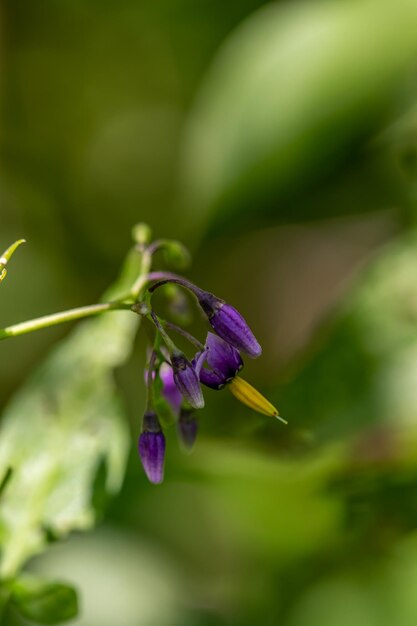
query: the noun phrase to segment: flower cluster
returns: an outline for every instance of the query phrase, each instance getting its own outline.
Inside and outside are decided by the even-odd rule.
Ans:
[[[252,358],[260,357],[262,349],[242,315],[232,306],[213,294],[203,290],[181,276],[167,272],[154,272],[149,275],[150,285],[143,300],[133,305],[132,309],[152,322],[156,330],[154,345],[149,357],[145,375],[147,386],[147,406],[139,439],[139,454],[147,477],[153,483],[162,483],[164,474],[165,440],[162,424],[175,421],[179,440],[184,450],[191,451],[196,438],[198,429],[197,411],[205,406],[202,385],[215,390],[221,390],[227,386],[236,398],[254,410],[266,415],[276,417],[284,422],[273,405],[239,375],[243,367],[242,353]],[[212,330],[208,333],[204,344],[180,327],[159,317],[152,308],[151,299],[154,292],[161,287],[169,284],[183,287],[194,295]],[[194,357],[190,359],[177,347],[168,333],[171,329],[187,338],[197,348]]]

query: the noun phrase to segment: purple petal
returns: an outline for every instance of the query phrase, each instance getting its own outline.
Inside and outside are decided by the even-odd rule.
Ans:
[[[243,362],[238,350],[221,338],[214,334],[209,332],[206,341],[206,345],[208,349],[207,362],[212,369],[223,373],[226,378],[233,377],[243,367]]]
[[[165,446],[165,438],[162,431],[156,432],[150,432],[146,431],[141,433],[138,445],[140,457],[146,474],[150,482],[157,484],[163,482],[164,470]]]
[[[209,348],[206,348],[196,354],[192,362],[192,364],[194,368],[197,375],[198,377],[199,375],[205,360],[207,359],[208,349]]]
[[[182,396],[180,392],[175,383],[173,371],[172,367],[168,363],[163,363],[159,370],[159,375],[162,381],[163,385],[162,394],[168,402],[177,415],[182,403]]]
[[[223,388],[226,382],[222,372],[218,371],[214,372],[201,366],[208,353],[208,349],[203,351],[197,352],[193,360],[192,359],[192,364],[196,370],[196,363],[199,362],[199,369],[198,374],[200,382],[206,386],[216,390]]]
[[[193,413],[184,410],[181,414],[177,423],[177,431],[179,439],[186,451],[190,452],[194,445],[197,436],[198,430],[198,422]]]
[[[235,308],[225,303],[220,305],[209,320],[212,327],[219,336],[237,349],[242,351],[254,358],[260,356],[262,350],[258,342],[244,319],[241,315]]]
[[[219,390],[237,374],[243,368],[243,362],[239,353],[235,348],[213,333],[208,333],[206,341],[207,353],[207,362],[210,368],[202,368],[199,374],[200,382],[205,385],[213,389]],[[196,357],[201,354],[199,352]]]
[[[204,399],[200,384],[199,379],[193,366],[188,359],[182,353],[172,355],[171,359],[175,384],[183,396],[193,408],[202,408],[204,405]]]
[[[221,375],[213,371],[209,370],[203,367],[200,372],[200,382],[206,386],[215,390],[219,390],[223,388],[226,383],[226,379]]]

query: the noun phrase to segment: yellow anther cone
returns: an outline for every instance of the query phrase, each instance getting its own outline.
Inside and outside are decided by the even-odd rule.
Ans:
[[[245,380],[238,376],[235,376],[228,386],[233,395],[241,402],[257,412],[271,417],[275,417],[287,425],[287,421],[280,417],[278,411],[264,396]]]

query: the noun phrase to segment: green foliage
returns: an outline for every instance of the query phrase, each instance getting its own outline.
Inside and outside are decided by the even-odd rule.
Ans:
[[[401,541],[385,560],[376,558],[372,561],[348,565],[344,571],[338,569],[320,580],[313,581],[311,586],[303,592],[297,603],[291,610],[287,622],[288,626],[335,626],[365,625],[370,626],[411,626],[415,621],[417,606],[413,591],[417,578],[416,558],[417,550],[416,534]]]
[[[417,233],[411,232],[387,247],[372,261],[340,304],[329,327],[317,337],[307,359],[299,374],[279,395],[283,412],[293,414],[293,423],[306,426],[305,413],[308,406],[308,422],[314,429],[317,440],[339,437],[375,424],[384,424],[392,427],[408,429],[410,434],[417,431],[417,402],[415,393],[417,353],[415,287],[417,283]]]
[[[333,171],[336,166],[345,162],[347,153],[363,145],[363,140],[383,126],[384,117],[406,81],[411,65],[417,57],[417,4],[412,0],[369,0],[354,2],[342,2],[284,3],[269,5],[249,19],[229,40],[220,53],[203,85],[190,121],[186,149],[186,174],[193,207],[197,206],[223,224],[239,213],[238,226],[268,213],[271,219],[295,217],[289,196]],[[369,210],[372,194],[378,197],[378,189],[369,190],[370,179],[376,174],[368,164],[362,165],[349,179],[348,194],[359,184],[362,191],[351,205],[335,194],[330,212]],[[324,214],[323,200],[311,210],[311,200],[305,200],[313,217]],[[380,171],[379,180],[387,195],[389,187]],[[367,171],[368,188],[361,179],[364,167]]]
[[[198,244],[207,223],[232,229],[199,251],[195,276],[220,293],[238,295],[262,336],[266,358],[251,365],[290,424],[285,429],[238,406],[227,393],[207,393],[207,409],[193,456],[176,456],[175,428],[167,429],[167,480],[156,491],[147,483],[137,460],[132,461],[123,493],[108,513],[115,532],[96,543],[95,532],[71,541],[31,564],[36,569],[49,560],[56,569],[43,574],[59,579],[67,566],[61,548],[73,559],[69,578],[86,591],[84,624],[135,625],[141,619],[148,624],[327,626],[409,626],[416,623],[417,506],[417,346],[416,335],[417,234],[400,237],[370,261],[293,369],[280,358],[273,312],[265,316],[245,293],[254,280],[264,306],[281,306],[273,266],[283,261],[284,279],[294,291],[313,250],[304,251],[306,225],[292,250],[262,252],[263,233],[249,230],[258,219],[264,223],[375,211],[375,223],[356,221],[359,255],[354,234],[339,235],[352,251],[350,272],[370,241],[381,241],[378,223],[383,209],[415,203],[416,159],[416,87],[407,75],[417,56],[417,6],[415,0],[344,0],[270,3],[240,27],[241,18],[262,3],[251,0],[235,3],[214,1],[90,3],[48,2],[44,4],[6,2],[5,71],[2,181],[4,238],[13,241],[23,223],[32,247],[19,257],[28,267],[2,287],[4,319],[33,315],[33,293],[47,312],[65,294],[71,304],[97,290],[124,245],[125,233],[140,212],[163,238],[187,232],[191,246]],[[122,481],[129,440],[112,372],[128,357],[138,317],[115,312],[79,325],[54,351],[7,407],[0,435],[0,535],[2,576],[13,576],[29,558],[73,530],[93,527]],[[0,588],[0,607],[9,600],[8,626],[61,619],[76,609],[73,591],[50,583],[29,584],[21,578]],[[36,359],[42,333],[3,346],[3,393],[5,398]],[[175,193],[178,139],[182,127],[188,128],[185,167],[192,211],[188,215]],[[284,317],[290,332],[311,308],[316,286],[323,294],[329,288],[326,272],[308,292],[294,297],[294,321]],[[165,291],[171,315],[188,316],[187,301]],[[205,80],[200,73],[226,32],[232,32]],[[110,568],[118,602],[97,597],[97,589],[108,589]],[[165,426],[175,421],[163,397],[157,404]],[[189,120],[184,117],[196,84],[203,84]],[[125,379],[132,395],[137,394],[137,365]],[[149,230],[142,225],[134,231],[138,243],[149,240]],[[183,261],[182,249],[171,249],[164,261]],[[138,270],[131,265],[122,290],[127,291]],[[345,281],[347,274],[335,264],[333,280]],[[231,265],[246,253],[249,259],[242,270]],[[321,245],[333,229],[320,231]],[[165,602],[167,588],[177,604]],[[138,536],[144,549],[133,549]],[[38,218],[50,228],[38,229]],[[247,228],[244,239],[235,232]]]
[[[190,254],[185,246],[181,242],[175,241],[170,241],[165,244],[164,249],[164,256],[169,267],[171,267],[174,269],[182,270],[186,269],[190,266],[191,262]]]
[[[13,584],[10,599],[10,606],[15,610],[23,617],[38,624],[47,625],[59,624],[76,617],[78,610],[77,596],[74,589],[61,583],[55,582],[45,582],[28,576],[17,579]]]
[[[280,567],[307,555],[329,549],[337,543],[339,528],[342,517],[342,501],[337,492],[327,490],[326,486],[344,467],[343,449],[339,446],[329,446],[302,458],[276,458],[272,455],[262,454],[252,449],[228,449],[223,445],[199,445],[198,454],[192,457],[190,463],[200,472],[215,492],[215,506],[221,503],[234,523],[235,543],[240,544],[245,551],[253,545],[268,563],[275,562],[279,554]]]
[[[0,511],[1,571],[2,578],[14,576],[28,558],[44,548],[51,534],[56,538],[64,536],[73,530],[90,528],[96,520],[92,490],[102,462],[106,465],[105,490],[114,494],[121,486],[129,444],[126,420],[113,378],[113,370],[125,362],[130,353],[139,318],[129,312],[115,312],[81,323],[55,348],[47,359],[32,375],[6,408],[0,435],[0,476],[11,470],[11,475],[1,495]],[[106,294],[106,298],[117,298],[128,290],[139,271],[138,255],[132,253],[117,284]]]

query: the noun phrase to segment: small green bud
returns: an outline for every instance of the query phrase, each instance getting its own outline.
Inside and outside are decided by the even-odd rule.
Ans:
[[[185,269],[190,266],[191,262],[191,256],[188,250],[184,245],[177,241],[170,241],[165,243],[164,250],[164,254],[165,260],[169,266],[175,269],[181,270]]]
[[[150,227],[145,223],[138,223],[133,227],[132,232],[132,237],[135,243],[139,245],[146,245],[151,241],[152,237],[152,231]]]
[[[168,283],[164,289],[164,295],[167,301],[171,318],[176,323],[185,326],[190,325],[193,319],[192,310],[189,305],[189,301],[185,293],[176,285],[172,283]]]

